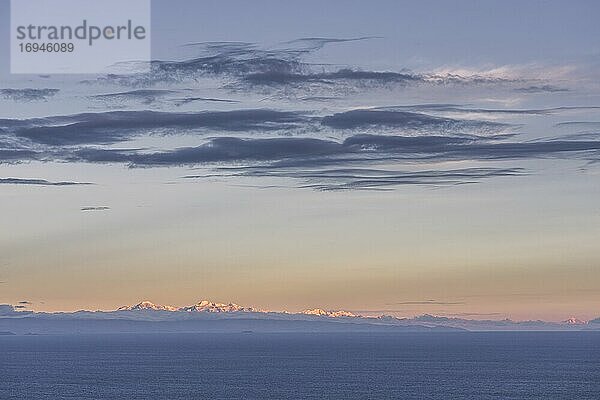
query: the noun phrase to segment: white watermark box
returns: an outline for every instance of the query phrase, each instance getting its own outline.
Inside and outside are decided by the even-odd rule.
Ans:
[[[114,73],[120,74],[144,72],[148,70],[151,56],[150,36],[151,32],[150,7],[150,0],[11,0],[11,73],[40,74],[81,74]]]

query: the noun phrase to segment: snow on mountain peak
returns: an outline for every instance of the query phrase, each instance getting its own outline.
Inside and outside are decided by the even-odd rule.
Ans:
[[[146,300],[132,306],[123,306],[117,309],[119,311],[141,311],[145,310],[158,311],[175,311],[179,310],[175,307],[171,306],[158,305]]]
[[[312,309],[308,309],[301,312],[301,314],[308,315],[321,316],[334,317],[332,318],[341,317],[358,317],[358,315],[352,313],[347,311],[341,310],[326,310],[319,308]]]
[[[208,300],[203,300],[192,306],[184,307],[180,308],[179,311],[196,312],[223,313],[226,312],[261,312],[258,310],[256,310],[250,307],[244,307],[234,303],[228,303],[228,304],[212,302]]]
[[[588,323],[585,321],[580,320],[574,317],[572,317],[562,322],[568,325],[584,325]]]
[[[249,307],[245,307],[234,303],[220,303],[207,300],[203,300],[193,305],[178,308],[171,306],[158,305],[146,300],[132,306],[124,306],[117,309],[117,311],[159,311],[182,312],[224,313],[236,313],[240,312],[257,313],[268,313],[269,311]],[[341,317],[359,317],[361,316],[350,312],[342,310],[327,310],[319,308],[303,310],[298,314],[336,318]]]

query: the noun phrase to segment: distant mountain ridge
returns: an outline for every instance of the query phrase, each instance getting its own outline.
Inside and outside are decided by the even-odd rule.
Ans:
[[[0,305],[0,331],[8,331],[20,334],[33,333],[37,334],[50,333],[108,333],[131,332],[147,333],[152,332],[276,332],[449,332],[472,331],[559,331],[600,330],[600,318],[586,322],[571,317],[563,322],[496,320],[475,320],[426,314],[410,318],[404,318],[386,315],[374,316],[366,316],[342,310],[328,310],[320,308],[313,308],[298,312],[272,311],[243,306],[233,303],[220,303],[204,299],[193,305],[180,307],[156,304],[146,300],[133,305],[120,307],[112,311],[41,312],[25,311],[10,305]]]
[[[202,300],[196,304],[189,306],[177,307],[166,305],[161,305],[155,304],[147,300],[146,300],[131,306],[124,306],[120,307],[115,311],[159,311],[182,312],[196,312],[219,313],[234,313],[238,312],[255,313],[270,313],[274,312],[250,307],[246,307],[233,303],[223,303],[213,302],[209,300]],[[327,310],[318,308],[304,310],[296,314],[320,316],[325,316],[334,318],[341,317],[348,317],[352,318],[361,316],[348,311],[340,310]],[[281,313],[288,314],[293,314],[286,311],[281,311]]]
[[[144,301],[132,306],[123,306],[118,308],[117,311],[145,311],[143,310],[152,311],[178,311],[179,309],[171,306],[167,306],[157,305],[149,301]]]
[[[131,306],[124,306],[120,307],[115,311],[155,311],[186,312],[211,312],[215,313],[228,312],[260,312],[259,310],[243,307],[233,303],[223,304],[225,303],[217,303],[207,300],[203,300],[194,305],[182,307],[177,307],[166,305],[158,305],[146,300]]]

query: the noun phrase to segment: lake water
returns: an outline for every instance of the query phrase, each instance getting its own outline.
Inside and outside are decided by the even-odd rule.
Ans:
[[[79,335],[49,336],[0,336],[0,399],[302,399],[477,399],[600,400],[600,332],[539,333],[521,332],[491,333],[375,334],[257,334]]]

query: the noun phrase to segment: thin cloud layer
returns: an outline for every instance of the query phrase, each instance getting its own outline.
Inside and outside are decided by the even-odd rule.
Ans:
[[[461,120],[431,116],[427,114],[403,111],[369,110],[356,110],[338,113],[321,118],[311,116],[301,111],[280,111],[268,109],[242,109],[229,111],[207,111],[191,113],[148,111],[113,111],[17,120],[13,119],[0,119],[0,136],[14,141],[27,140],[37,144],[53,146],[67,146],[101,144],[110,144],[127,141],[139,135],[157,133],[189,133],[195,130],[238,132],[242,133],[251,131],[270,132],[280,131],[284,135],[297,131],[316,130],[321,129],[314,124],[320,121],[321,127],[352,132],[358,129],[371,128],[375,130],[396,129],[445,133],[450,134],[497,134],[507,129],[509,125],[500,123],[480,120]]]
[[[416,105],[392,106],[378,107],[374,110],[405,110],[426,112],[429,111],[458,113],[481,114],[520,115],[550,115],[565,111],[571,111],[594,110],[600,109],[600,106],[566,106],[549,108],[531,109],[523,109],[507,108],[503,109],[483,108],[478,108],[455,104],[418,104]]]
[[[297,169],[273,169],[257,167],[250,169],[242,169],[232,173],[228,176],[284,178],[289,178],[303,182],[298,187],[324,191],[359,190],[380,190],[391,189],[398,186],[412,185],[443,186],[480,182],[481,180],[496,177],[525,175],[525,170],[518,168],[472,168],[449,170],[397,171],[370,168],[322,169],[305,171]],[[200,175],[187,175],[185,179],[202,178],[208,177]],[[221,170],[222,175],[227,171]],[[229,171],[236,171],[234,168]]]
[[[373,128],[377,130],[392,128],[404,130],[423,131],[430,134],[434,131],[441,132],[446,132],[453,135],[469,133],[480,134],[492,134],[501,133],[510,126],[507,124],[489,121],[477,120],[462,120],[432,116],[427,114],[405,111],[368,109],[359,109],[337,113],[323,118],[321,123],[326,126],[336,129],[360,129]]]
[[[569,89],[555,86],[551,85],[543,85],[539,86],[535,85],[519,88],[514,89],[515,91],[523,93],[547,93],[568,92]]]
[[[80,208],[80,211],[105,211],[110,210],[110,207],[106,206],[86,206]]]
[[[226,78],[229,82],[222,82],[224,88],[236,91],[292,90],[299,91],[325,90],[354,91],[394,85],[424,84],[431,85],[482,85],[512,83],[512,79],[474,75],[462,75],[455,73],[428,72],[418,73],[402,70],[370,70],[352,66],[341,66],[322,64],[313,64],[305,61],[305,57],[329,45],[376,39],[376,37],[363,37],[359,38],[304,38],[279,44],[270,48],[263,48],[254,43],[244,42],[210,42],[188,43],[185,47],[194,51],[198,55],[184,60],[154,60],[150,62],[148,73],[128,75],[109,74],[98,79],[95,83],[106,83],[128,86],[145,87],[161,84],[174,84],[184,82],[193,82],[203,78],[218,79]]]
[[[136,101],[146,105],[154,103],[159,98],[175,94],[178,91],[162,89],[139,89],[128,91],[111,93],[97,94],[89,97],[93,99],[108,102],[117,102]]]
[[[109,144],[128,140],[135,136],[161,129],[172,129],[176,131],[196,129],[207,129],[221,131],[233,131],[244,132],[255,130],[267,131],[290,128],[306,120],[304,116],[296,112],[278,111],[263,109],[250,109],[230,111],[209,111],[194,113],[184,113],[149,111],[113,111],[98,113],[86,113],[67,116],[60,116],[20,120],[0,119],[0,127],[6,136],[11,135],[17,138],[30,140],[34,143],[55,146],[68,146],[88,144]]]
[[[556,125],[569,133],[535,140],[522,138],[519,133],[524,126],[513,122],[516,118],[589,112],[600,109],[594,106],[560,106],[544,108],[486,108],[487,100],[471,105],[451,103],[445,98],[438,103],[388,106],[369,106],[369,98],[346,96],[356,90],[390,89],[390,94],[402,94],[409,85],[423,90],[467,87],[480,97],[490,88],[522,98],[539,93],[561,93],[567,90],[545,80],[456,71],[413,72],[404,69],[379,71],[354,65],[338,65],[318,62],[319,50],[330,45],[377,39],[372,37],[348,38],[326,38],[312,37],[290,41],[266,48],[247,42],[222,42],[188,43],[184,48],[195,56],[181,60],[152,60],[149,73],[129,75],[107,75],[84,86],[87,94],[76,98],[88,102],[85,112],[23,119],[9,118],[0,119],[0,163],[55,162],[124,164],[133,168],[172,167],[201,167],[211,171],[194,177],[216,176],[273,177],[287,179],[295,185],[320,190],[387,189],[403,185],[449,185],[479,182],[484,179],[525,174],[516,162],[536,158],[558,158],[594,161],[600,159],[600,141],[595,132],[596,125]],[[2,89],[0,95],[22,100],[54,96],[59,89]],[[87,183],[46,181],[39,179],[2,178],[2,184],[64,186]],[[447,161],[468,161],[473,168],[437,170],[434,164]],[[281,109],[254,108],[265,99],[270,101],[282,99]],[[498,168],[483,162],[515,160],[514,165]],[[253,105],[230,111],[230,104],[238,103]],[[415,172],[413,165],[427,162],[427,169]],[[143,105],[150,109],[114,109]],[[275,92],[259,101],[254,95]],[[209,91],[196,83],[209,81]],[[199,112],[195,106],[200,104],[208,109]],[[587,129],[574,134],[570,129]],[[240,90],[244,96],[230,95]],[[26,115],[38,115],[36,109]],[[436,96],[419,96],[432,100]]]
[[[252,109],[245,110],[186,113],[144,111],[128,111],[80,114],[23,120],[0,120],[4,136],[31,141],[36,150],[16,149],[0,150],[0,161],[11,162],[33,160],[46,161],[104,163],[122,163],[134,167],[211,166],[217,164],[246,164],[249,169],[239,174],[243,176],[272,176],[304,181],[303,186],[321,190],[340,190],[395,187],[404,184],[453,184],[477,182],[488,177],[521,175],[524,171],[517,169],[474,169],[467,171],[426,171],[422,173],[398,172],[374,168],[374,164],[428,161],[469,161],[544,158],[579,158],[591,160],[599,159],[600,141],[595,137],[563,137],[531,141],[514,141],[514,135],[501,133],[509,125],[488,121],[451,119],[410,111],[361,109],[337,113],[322,117],[309,116],[301,112]],[[255,131],[260,133],[259,137],[242,137],[222,136],[205,139],[202,145],[161,150],[104,148],[90,145],[123,142],[143,133],[158,132],[164,133],[166,129],[180,134],[200,129],[238,133],[242,135]],[[305,137],[300,133],[308,127],[344,132],[344,137],[328,139]],[[10,178],[4,178],[0,183],[66,186],[79,183]],[[298,136],[280,136],[290,132],[299,132]],[[434,105],[436,109],[454,107],[447,105]],[[380,132],[386,134],[356,133],[361,132]],[[270,133],[277,137],[260,137]]]
[[[49,186],[64,186],[87,185],[91,185],[91,183],[85,182],[59,181],[55,181],[55,182],[42,179],[35,179],[13,178],[0,178],[0,184],[21,185],[26,185]]]

